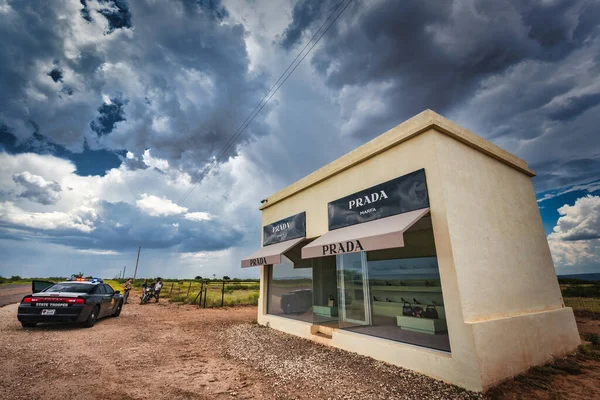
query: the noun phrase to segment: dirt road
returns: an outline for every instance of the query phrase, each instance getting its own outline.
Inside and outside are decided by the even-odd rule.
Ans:
[[[26,295],[31,293],[31,284],[12,284],[8,285],[4,285],[0,286],[0,307],[9,304],[15,303],[20,301]]]
[[[225,350],[215,335],[230,326],[250,321],[256,314],[256,308],[240,308],[223,311],[173,305],[151,304],[142,306],[131,304],[125,307],[120,317],[102,319],[92,328],[87,329],[74,325],[44,325],[31,329],[22,329],[16,318],[17,304],[0,308],[0,398],[15,399],[142,399],[221,399],[240,398],[265,399],[274,398],[257,373],[223,358]]]
[[[17,304],[0,308],[0,398],[15,399],[157,399],[365,399],[523,399],[559,399],[600,398],[600,359],[578,356],[550,368],[546,367],[515,381],[508,382],[489,395],[478,395],[415,373],[365,357],[324,346],[254,324],[256,308],[201,309],[191,306],[152,303],[142,306],[132,303],[125,307],[120,317],[100,320],[93,328],[87,329],[74,325],[44,325],[24,330],[16,320]],[[600,324],[597,320],[579,321],[585,332],[594,332]]]

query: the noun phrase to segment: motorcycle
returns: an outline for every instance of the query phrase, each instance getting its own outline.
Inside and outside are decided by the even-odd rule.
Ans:
[[[141,300],[140,304],[145,304],[149,302],[152,298],[156,298],[155,297],[154,289],[151,287],[146,287],[143,292],[142,297],[141,295]]]

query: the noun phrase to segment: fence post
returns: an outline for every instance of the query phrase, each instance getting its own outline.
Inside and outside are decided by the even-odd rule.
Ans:
[[[225,281],[223,281],[222,290],[222,294],[221,307],[223,307],[224,303],[224,295],[225,285]]]
[[[173,281],[170,289],[169,296],[170,298],[173,290],[174,283]]]
[[[202,292],[202,288],[199,293],[196,296],[191,304],[195,304],[195,303],[199,296],[201,296]]]
[[[191,287],[192,282],[190,280],[189,284],[188,289],[186,296],[186,300],[188,296],[189,298],[189,295]]]
[[[206,304],[207,294],[209,288],[209,284],[207,281],[207,287],[205,288],[204,297],[204,303],[203,308],[206,308]]]
[[[200,307],[202,302],[202,297],[204,282],[201,282],[201,286],[200,290],[199,295],[198,307]],[[195,304],[195,301],[194,302]]]

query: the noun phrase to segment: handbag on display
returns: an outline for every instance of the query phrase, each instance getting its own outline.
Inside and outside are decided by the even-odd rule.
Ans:
[[[439,319],[439,315],[437,310],[435,306],[433,305],[427,305],[427,306],[424,313],[423,312],[423,317],[431,319]]]
[[[418,306],[414,307],[412,307],[412,316],[419,318],[421,318],[423,315],[423,308]]]
[[[405,316],[413,316],[413,308],[411,304],[405,301],[403,304],[402,310],[402,314]]]

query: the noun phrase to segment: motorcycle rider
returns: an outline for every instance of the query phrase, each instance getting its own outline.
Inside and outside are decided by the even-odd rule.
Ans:
[[[148,287],[147,279],[145,278],[142,284],[142,295],[139,297],[142,298],[145,292],[147,287]]]

